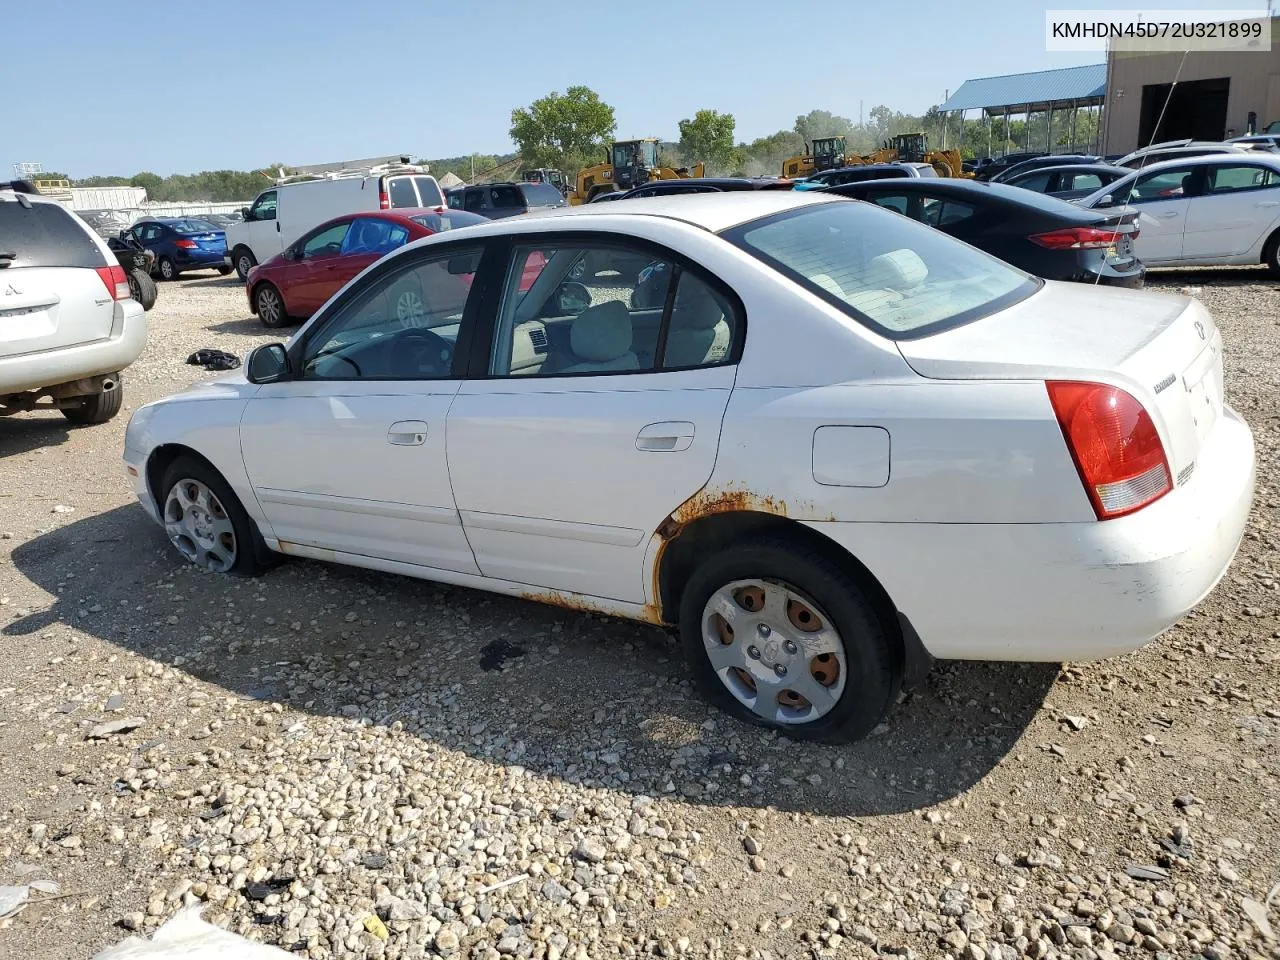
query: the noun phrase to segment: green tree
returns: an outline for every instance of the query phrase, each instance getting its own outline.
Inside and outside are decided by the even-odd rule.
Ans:
[[[854,131],[854,124],[850,119],[833,114],[825,110],[814,110],[804,115],[797,116],[794,127],[795,133],[805,142],[811,144],[815,138],[823,138],[839,136],[850,136]]]
[[[512,110],[510,136],[519,148],[525,166],[559,168],[572,175],[585,163],[597,162],[607,140],[612,137],[616,128],[614,109],[602,101],[594,91],[585,86],[570,86],[563,95],[555,91],[535,101],[526,108]]]
[[[679,152],[692,163],[703,162],[710,171],[720,173],[732,168],[738,158],[734,142],[735,119],[733,115],[708,109],[698,110],[692,119],[679,120]]]
[[[137,174],[130,179],[129,185],[145,189],[149,200],[169,199],[161,195],[164,184],[163,179],[154,173],[142,172]]]

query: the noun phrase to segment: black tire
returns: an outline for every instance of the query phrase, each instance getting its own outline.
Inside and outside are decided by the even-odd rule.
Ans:
[[[160,278],[167,281],[177,280],[179,276],[179,272],[175,264],[167,257],[160,257],[157,263],[157,267]]]
[[[826,557],[810,549],[781,540],[766,539],[740,544],[707,557],[687,581],[678,615],[682,649],[699,688],[712,703],[746,722],[773,728],[793,738],[833,743],[851,742],[867,735],[883,720],[894,703],[902,684],[902,653],[898,637],[889,634],[869,597],[857,581]],[[758,716],[732,694],[714,670],[708,657],[702,631],[703,611],[714,592],[735,581],[754,579],[781,583],[808,600],[829,617],[843,644],[847,673],[840,698],[828,712],[809,723],[776,723]]]
[[[290,321],[285,309],[285,303],[279,290],[272,284],[268,282],[261,282],[254,291],[254,303],[257,314],[262,323],[269,328],[277,328],[285,325]]]
[[[217,471],[205,462],[193,456],[183,455],[174,460],[165,471],[160,486],[159,504],[162,516],[170,493],[176,484],[187,479],[197,480],[209,488],[219,500],[234,528],[237,549],[235,562],[225,573],[236,576],[251,577],[260,575],[279,561],[279,557],[267,547],[256,525],[247,514],[235,493]]]
[[[247,280],[248,273],[251,268],[256,265],[256,260],[250,250],[245,247],[238,247],[233,250],[232,257],[233,265],[238,277],[243,281]]]
[[[157,300],[158,290],[154,281],[144,270],[138,269],[129,270],[128,277],[129,285],[132,297],[142,305],[145,311],[151,310]]]
[[[217,268],[217,271],[220,276],[225,276],[229,275],[232,271],[232,267],[224,265]]]
[[[1268,240],[1264,246],[1263,261],[1267,267],[1271,276],[1280,278],[1280,230],[1277,230]]]
[[[78,406],[61,408],[64,417],[72,423],[89,425],[107,422],[118,414],[122,405],[122,383],[118,373],[114,375],[115,385],[113,389],[81,398]]]

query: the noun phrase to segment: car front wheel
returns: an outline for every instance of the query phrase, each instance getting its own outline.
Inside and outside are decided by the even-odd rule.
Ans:
[[[684,592],[680,613],[681,644],[700,687],[711,701],[744,720],[774,728],[791,737],[829,742],[848,742],[865,736],[887,715],[901,685],[901,653],[861,585],[827,557],[807,548],[782,541],[761,540],[714,554],[697,567]]]
[[[175,460],[165,471],[161,486],[163,492],[162,519],[169,540],[183,557],[194,564],[212,572],[251,576],[261,573],[268,565],[270,555],[255,525],[226,481],[210,466],[195,457],[183,456]]]
[[[239,278],[243,281],[247,279],[250,270],[256,265],[256,261],[253,255],[248,249],[242,247],[236,249],[233,254],[233,261],[234,267]]]
[[[265,326],[273,328],[283,326],[288,319],[282,297],[279,291],[271,283],[262,283],[254,293],[254,302],[258,316]]]

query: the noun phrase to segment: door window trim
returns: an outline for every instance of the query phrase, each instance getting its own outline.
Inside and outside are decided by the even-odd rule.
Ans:
[[[482,285],[486,268],[495,255],[493,241],[485,238],[472,239],[459,237],[400,255],[388,254],[375,264],[362,278],[360,283],[348,287],[309,320],[286,348],[291,374],[290,382],[328,383],[369,382],[387,381],[388,378],[366,377],[331,377],[309,380],[300,376],[308,346],[330,328],[334,319],[354,300],[362,296],[372,285],[381,281],[387,274],[410,270],[425,261],[439,259],[459,250],[479,247],[481,251],[480,263],[474,275],[454,347],[452,369],[448,376],[436,378],[417,378],[412,382],[436,382],[462,379],[473,351],[472,344],[477,326],[483,321],[479,314],[490,299]]]
[[[1242,193],[1247,193],[1276,188],[1280,183],[1266,183],[1268,174],[1280,180],[1280,171],[1273,167],[1262,164],[1243,161],[1234,161],[1217,164],[1209,166],[1204,177],[1203,190],[1199,197],[1224,196]],[[1227,167],[1252,169],[1263,172],[1263,183],[1249,186],[1217,189],[1213,186],[1214,175],[1218,169]]]
[[[740,362],[748,330],[747,312],[741,299],[730,285],[690,258],[654,241],[619,233],[577,230],[514,234],[492,239],[493,255],[483,259],[472,286],[481,286],[487,303],[470,345],[470,352],[462,377],[469,381],[496,381],[517,380],[524,383],[556,383],[605,376],[659,375],[692,370],[737,366]],[[513,374],[494,374],[490,372],[491,354],[499,320],[502,292],[517,247],[536,247],[540,246],[587,246],[592,248],[615,247],[629,253],[643,252],[673,265],[673,276],[667,290],[655,348],[654,365],[652,369],[588,371],[540,376]],[[678,283],[674,282],[687,271],[717,293],[729,306],[734,316],[736,334],[724,359],[716,363],[676,367],[663,366],[665,346]],[[455,369],[462,350],[455,350]],[[487,265],[491,272],[487,276],[482,273]]]

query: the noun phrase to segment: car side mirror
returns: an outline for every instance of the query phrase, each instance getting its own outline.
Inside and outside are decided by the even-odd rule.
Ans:
[[[288,355],[283,343],[270,343],[256,348],[250,353],[246,367],[246,376],[250,383],[263,384],[285,381],[290,378],[290,372]]]
[[[253,219],[250,208],[248,207],[243,207],[240,212],[242,216],[245,221],[249,221]]]
[[[447,262],[448,273],[452,275],[465,275],[474,274],[478,268],[479,262],[479,254],[468,254],[449,258]]]
[[[1107,194],[1102,197],[1094,204],[1095,208],[1099,208],[1110,207],[1114,205],[1114,198],[1112,194]]]
[[[566,281],[559,286],[553,299],[555,315],[560,316],[576,316],[582,313],[590,307],[592,302],[590,291],[584,284],[574,281]]]

